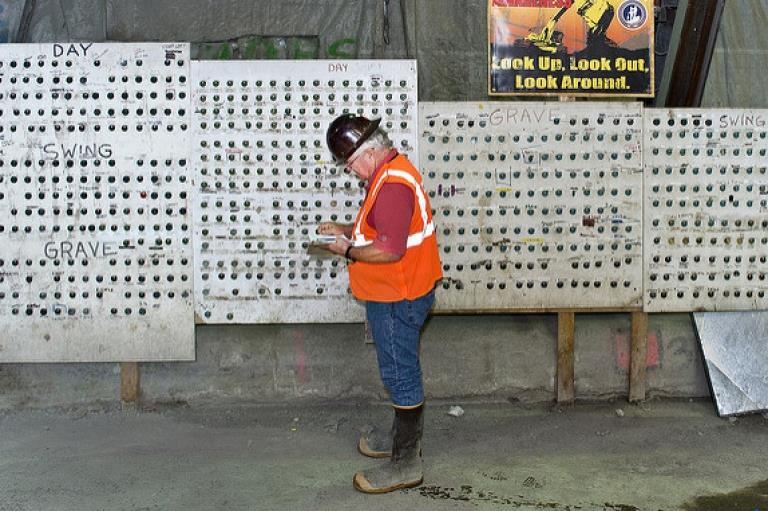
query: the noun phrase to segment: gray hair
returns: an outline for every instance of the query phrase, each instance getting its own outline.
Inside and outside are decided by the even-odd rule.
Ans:
[[[378,129],[355,151],[347,160],[352,160],[357,157],[365,151],[369,149],[389,149],[393,147],[393,144],[384,130]]]

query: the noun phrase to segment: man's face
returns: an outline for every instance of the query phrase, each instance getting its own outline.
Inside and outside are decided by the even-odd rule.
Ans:
[[[371,176],[372,171],[371,166],[370,149],[366,149],[347,161],[346,167],[361,179],[366,179]]]

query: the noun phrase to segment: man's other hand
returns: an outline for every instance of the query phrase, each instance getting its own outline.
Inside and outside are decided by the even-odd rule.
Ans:
[[[317,234],[328,235],[335,235],[337,236],[345,234],[345,226],[334,222],[324,222],[319,225],[317,229]]]

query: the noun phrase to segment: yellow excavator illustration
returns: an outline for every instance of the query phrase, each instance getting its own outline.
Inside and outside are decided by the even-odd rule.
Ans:
[[[587,46],[600,42],[611,44],[605,35],[608,28],[613,19],[615,10],[610,0],[574,0],[570,6],[561,8],[544,26],[540,32],[529,34],[525,39],[545,52],[555,53],[560,47],[563,37],[563,32],[555,30],[555,26],[563,15],[570,9],[575,8],[577,13],[583,18],[587,26]]]

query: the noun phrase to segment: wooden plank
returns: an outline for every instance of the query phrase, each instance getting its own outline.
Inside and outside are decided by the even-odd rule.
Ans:
[[[629,398],[630,402],[635,402],[644,400],[646,396],[646,378],[647,356],[647,335],[648,317],[647,313],[639,312],[633,312],[631,315],[631,351],[629,385]]]
[[[689,0],[683,18],[679,44],[671,70],[671,76],[667,93],[665,107],[701,107],[701,102],[717,38],[717,34],[725,5],[725,0]]]
[[[557,402],[562,403],[568,403],[574,401],[574,345],[575,323],[575,313],[568,311],[562,311],[558,313],[558,342],[557,365]]]
[[[126,362],[120,364],[121,370],[121,401],[123,406],[134,407],[138,405],[140,396],[140,383],[138,362]]]

